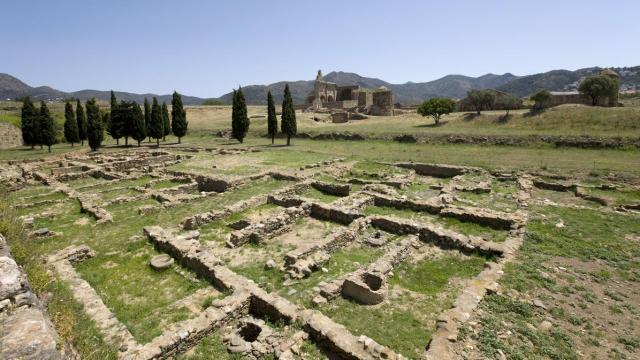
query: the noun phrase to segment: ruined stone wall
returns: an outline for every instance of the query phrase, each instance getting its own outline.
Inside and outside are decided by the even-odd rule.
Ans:
[[[21,130],[17,127],[7,123],[0,122],[0,149],[4,149],[21,146],[23,145],[22,139],[22,135]]]
[[[385,90],[383,91],[379,91],[373,92],[372,97],[372,105],[369,111],[369,115],[386,116],[393,116],[393,96],[391,90]]]

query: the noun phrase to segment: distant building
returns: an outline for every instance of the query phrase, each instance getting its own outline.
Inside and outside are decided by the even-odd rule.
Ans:
[[[592,101],[589,96],[581,94],[577,91],[566,91],[564,92],[552,91],[548,106],[552,107],[564,104],[577,104],[592,105]],[[618,106],[618,95],[619,89],[615,89],[617,90],[610,96],[600,98],[595,106],[613,107]],[[620,76],[614,71],[610,69],[605,69],[600,72],[600,75],[604,75],[609,77],[614,80],[619,87],[620,81]]]
[[[320,70],[318,70],[313,93],[308,96],[307,101],[307,107],[315,111],[323,109],[355,111],[370,115],[389,116],[393,116],[393,94],[391,90],[383,87],[375,89],[371,89],[363,88],[358,85],[339,86],[335,83],[325,81]]]

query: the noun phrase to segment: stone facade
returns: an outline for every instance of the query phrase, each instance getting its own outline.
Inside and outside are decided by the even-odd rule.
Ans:
[[[391,90],[383,87],[375,89],[366,89],[356,85],[340,86],[334,83],[325,81],[319,69],[315,82],[313,93],[307,99],[307,108],[316,111],[324,109],[331,110],[347,110],[351,112],[357,112],[371,115],[384,116],[393,116],[393,94]]]

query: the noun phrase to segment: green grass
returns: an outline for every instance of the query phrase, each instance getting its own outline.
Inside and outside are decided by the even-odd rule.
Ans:
[[[223,342],[221,332],[215,332],[201,340],[188,354],[179,355],[176,359],[183,360],[209,360],[213,359],[228,360],[241,360],[245,358],[239,354],[232,354],[228,352],[226,346]]]
[[[403,263],[398,266],[394,271],[394,276],[389,279],[389,283],[393,285],[397,285],[418,293],[430,295],[435,295],[442,291],[452,277],[469,278],[480,272],[484,266],[486,259],[479,256],[474,256],[464,259],[453,256],[447,256],[436,260],[432,260],[422,261],[417,264]]]
[[[334,320],[344,325],[356,336],[363,334],[405,356],[412,358],[419,358],[435,329],[435,320],[440,312],[450,307],[459,290],[456,286],[448,286],[449,280],[455,277],[469,278],[475,275],[482,269],[485,259],[478,257],[466,258],[448,257],[433,261],[427,260],[414,264],[404,263],[394,270],[394,276],[389,279],[389,286],[397,291],[403,288],[407,290],[390,295],[389,301],[377,306],[364,306],[340,297],[321,307],[321,311]]]
[[[427,223],[431,223],[442,226],[448,229],[467,235],[479,236],[488,241],[499,242],[504,242],[508,234],[507,231],[493,229],[489,227],[469,222],[463,222],[457,219],[437,216],[424,212],[418,212],[407,209],[396,209],[391,207],[369,206],[363,209],[364,215],[375,215],[392,216],[409,219],[420,222]]]
[[[339,196],[332,195],[330,194],[326,194],[312,187],[311,187],[299,195],[303,197],[309,198],[310,199],[317,200],[324,203],[331,203],[335,201],[341,197]]]

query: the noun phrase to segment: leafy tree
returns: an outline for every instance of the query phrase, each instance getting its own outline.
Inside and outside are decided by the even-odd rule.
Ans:
[[[97,103],[95,97],[86,102],[87,124],[87,137],[89,145],[94,152],[101,147],[101,144],[104,139],[104,125],[103,120],[100,114],[100,110]]]
[[[34,147],[37,142],[38,128],[37,129],[39,112],[38,112],[28,96],[23,99],[23,106],[21,110],[21,128],[23,141],[25,145],[30,145],[32,150]]]
[[[467,92],[467,97],[472,106],[475,108],[478,115],[482,113],[481,112],[483,108],[483,92],[480,90],[475,90],[475,89]]]
[[[509,94],[504,96],[500,100],[504,107],[506,111],[505,117],[508,117],[509,115],[510,110],[513,110],[519,108],[520,104],[520,99],[516,96]]]
[[[154,96],[151,111],[151,120],[149,126],[149,131],[148,135],[156,140],[157,146],[159,146],[159,141],[164,135],[163,123],[162,110],[158,102],[156,97]]]
[[[483,90],[482,99],[482,105],[485,110],[489,110],[493,109],[494,106],[496,101],[496,96],[494,92],[487,90]]]
[[[171,125],[171,129],[173,133],[178,139],[178,143],[181,143],[181,137],[184,137],[186,135],[188,124],[186,117],[186,112],[183,106],[181,95],[175,91],[174,92],[172,98]]]
[[[83,106],[79,100],[77,100],[76,109],[76,121],[78,125],[78,130],[79,138],[81,142],[81,146],[83,146],[84,142],[87,138],[87,121]]]
[[[424,102],[418,107],[417,111],[419,115],[426,116],[432,116],[437,126],[440,121],[442,115],[447,115],[455,110],[456,104],[454,100],[447,98],[433,98]]]
[[[496,98],[494,92],[487,90],[478,90],[474,89],[467,92],[467,97],[471,104],[475,109],[478,115],[481,114],[481,111],[491,109],[495,103]]]
[[[233,138],[237,139],[241,144],[249,129],[250,123],[249,119],[247,115],[247,111],[246,102],[241,87],[236,91],[234,90],[233,102],[232,111],[232,134]]]
[[[166,102],[163,102],[161,108],[162,117],[163,123],[163,141],[166,141],[166,135],[169,135],[171,132],[171,127],[168,109]]]
[[[544,109],[548,107],[549,101],[551,98],[551,94],[549,91],[545,90],[541,90],[536,93],[529,98],[534,101],[534,105],[533,109],[539,111]]]
[[[139,148],[141,143],[146,137],[146,131],[145,120],[144,115],[140,106],[140,105],[133,101],[132,116],[132,120],[131,122],[132,126],[130,135],[133,139],[137,141]]]
[[[150,105],[146,97],[145,96],[144,103],[144,117],[146,133],[148,134],[148,141],[151,142],[151,139],[149,127],[151,122],[151,110]]]
[[[287,136],[287,146],[291,145],[290,144],[290,138],[296,135],[297,131],[297,127],[295,111],[291,94],[288,84],[286,84],[284,92],[284,97],[282,105],[282,114],[281,129],[282,133]]]
[[[272,95],[270,91],[268,91],[267,98],[267,105],[268,117],[267,121],[268,125],[268,134],[271,138],[273,145],[274,141],[278,129],[277,118],[274,101]]]
[[[67,142],[71,143],[72,147],[73,147],[75,143],[80,141],[79,134],[78,126],[76,121],[75,114],[72,104],[68,100],[65,105],[65,112],[64,135]]]
[[[47,145],[49,154],[51,151],[51,147],[56,141],[56,133],[55,129],[54,120],[49,111],[49,110],[44,101],[41,101],[40,112],[40,116],[38,117],[39,125],[40,136],[39,137],[41,145]]]
[[[208,106],[216,106],[227,105],[227,103],[220,99],[212,98],[204,101],[201,105]]]
[[[616,81],[607,76],[603,75],[597,75],[588,77],[581,82],[578,88],[580,93],[590,97],[593,105],[597,105],[599,100],[603,97],[611,96],[615,92],[618,90],[618,85]]]

